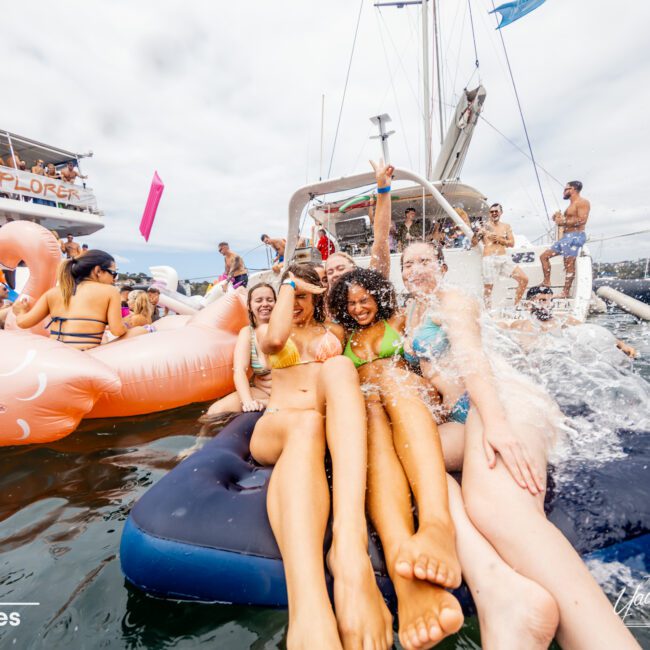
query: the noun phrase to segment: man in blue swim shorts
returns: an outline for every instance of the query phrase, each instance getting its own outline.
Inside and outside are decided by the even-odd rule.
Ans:
[[[284,256],[286,245],[286,240],[283,238],[270,238],[267,234],[261,235],[261,241],[272,248],[275,254],[271,264],[279,264],[284,262]]]
[[[564,188],[563,198],[571,203],[563,215],[559,210],[553,216],[553,220],[558,226],[559,236],[557,241],[539,256],[543,272],[542,286],[550,286],[550,258],[561,254],[564,259],[565,281],[563,290],[559,297],[568,299],[574,279],[576,259],[586,241],[585,227],[589,217],[591,203],[580,195],[583,186],[580,181],[569,181]]]

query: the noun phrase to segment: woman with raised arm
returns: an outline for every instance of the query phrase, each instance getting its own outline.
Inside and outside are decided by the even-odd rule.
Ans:
[[[407,247],[402,258],[403,280],[413,299],[407,308],[407,330],[406,353],[419,363],[424,377],[441,394],[443,407],[451,419],[464,424],[464,439],[456,436],[455,443],[464,443],[464,448],[456,448],[452,455],[462,459],[462,492],[470,520],[509,566],[550,594],[559,613],[558,641],[565,650],[600,648],[639,648],[637,644],[571,544],[546,517],[544,511],[547,453],[561,415],[557,407],[542,389],[510,367],[500,356],[485,353],[481,336],[479,307],[476,300],[442,283],[444,271],[437,251],[433,245],[417,243]],[[548,616],[539,618],[537,625],[540,637],[548,642]],[[503,601],[504,594],[495,594],[496,602]],[[508,647],[524,647],[512,642]]]
[[[51,338],[73,346],[77,349],[84,350],[95,347],[101,343],[107,327],[115,337],[121,337],[127,334],[127,329],[122,321],[120,296],[114,285],[117,272],[114,258],[104,251],[98,250],[91,250],[83,255],[66,260],[61,263],[58,274],[58,285],[44,293],[31,308],[26,302],[20,301],[16,302],[13,308],[18,326],[27,329],[33,327],[46,318],[50,318],[48,326]]]
[[[369,161],[376,175],[377,185],[377,199],[374,207],[373,230],[373,244],[371,250],[371,257],[369,268],[377,270],[383,277],[388,278],[390,271],[390,253],[389,242],[391,227],[391,216],[390,183],[395,168],[391,165],[387,165],[381,158],[379,162]],[[341,251],[330,253],[325,263],[326,276],[329,288],[333,286],[338,278],[357,267],[356,263],[350,255]]]
[[[392,644],[391,617],[378,590],[369,557],[365,509],[367,450],[365,409],[357,374],[351,362],[342,355],[343,330],[339,325],[323,322],[323,288],[312,264],[290,265],[284,275],[277,301],[268,325],[259,326],[257,338],[272,370],[272,389],[266,412],[257,423],[251,441],[251,454],[261,464],[273,466],[267,497],[267,508],[270,522],[283,559],[289,603],[289,626],[287,642],[288,649],[389,648]],[[328,556],[328,565],[334,580],[335,616],[329,600],[323,562],[323,542],[330,509],[330,498],[324,462],[326,446],[332,458],[332,544]]]

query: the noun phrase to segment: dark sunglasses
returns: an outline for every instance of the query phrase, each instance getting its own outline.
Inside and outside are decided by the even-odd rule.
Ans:
[[[490,210],[489,213],[492,214],[499,214],[499,211],[497,210]]]
[[[104,271],[110,274],[115,280],[116,276],[117,278],[118,272],[117,270],[105,269],[101,269]]]

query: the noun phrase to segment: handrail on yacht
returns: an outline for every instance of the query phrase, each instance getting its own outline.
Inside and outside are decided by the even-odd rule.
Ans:
[[[97,212],[97,202],[92,188],[72,183],[59,179],[33,173],[26,170],[18,170],[14,168],[0,165],[0,193],[40,199],[62,204],[90,208],[93,212]],[[43,192],[45,184],[67,191],[68,195],[63,197],[58,190],[49,195]],[[5,181],[13,181],[13,186],[3,186]],[[73,192],[79,197],[72,201]]]
[[[289,219],[285,257],[288,261],[293,259],[298,238],[300,225],[300,217],[305,207],[315,196],[354,189],[376,183],[374,172],[368,172],[362,174],[323,181],[300,187],[292,196],[289,203]],[[450,219],[470,240],[474,234],[432,182],[412,171],[404,168],[395,168],[392,180],[406,180],[415,182],[429,192]]]

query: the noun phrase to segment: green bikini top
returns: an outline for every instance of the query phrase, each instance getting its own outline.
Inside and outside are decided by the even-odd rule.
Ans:
[[[378,359],[388,358],[398,355],[404,355],[402,336],[384,319],[385,332],[380,345],[379,354],[372,359],[368,360],[362,359],[356,355],[352,349],[351,342],[356,332],[354,331],[348,340],[343,354],[348,357],[354,362],[355,369]]]

